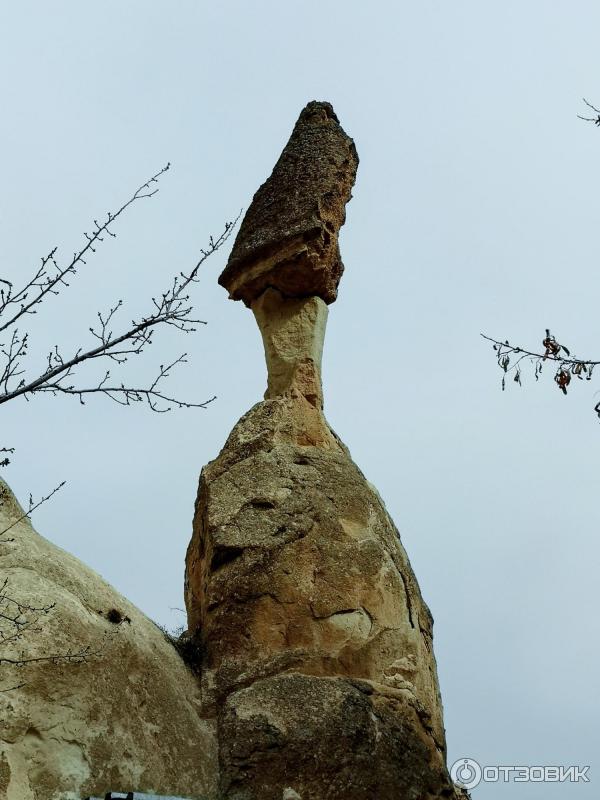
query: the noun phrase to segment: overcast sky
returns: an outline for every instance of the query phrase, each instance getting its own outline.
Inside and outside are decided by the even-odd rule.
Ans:
[[[303,105],[310,99],[329,99],[358,149],[361,166],[340,244],[346,268],[337,302],[330,310],[324,365],[327,416],[394,517],[435,620],[435,642],[451,760],[469,756],[486,765],[591,765],[591,784],[480,785],[473,796],[481,799],[597,798],[600,779],[599,615],[598,466],[600,424],[594,413],[600,382],[575,384],[565,399],[547,374],[537,385],[527,369],[522,390],[512,383],[501,393],[498,367],[481,331],[537,348],[547,325],[580,357],[599,358],[598,305],[600,130],[577,119],[584,95],[600,106],[598,2],[523,0],[439,2],[304,0],[40,2],[4,2],[0,14],[2,94],[0,232],[2,275],[19,283],[55,244],[66,260],[96,217],[117,206],[147,177],[171,160],[157,196],[136,205],[62,295],[46,303],[31,323],[31,375],[54,343],[66,353],[88,344],[95,313],[123,297],[122,325],[148,310],[151,296],[167,287],[173,273],[190,268],[208,237],[239,211],[269,174]],[[265,369],[260,337],[250,312],[216,284],[230,247],[208,260],[194,295],[196,312],[208,325],[186,338],[168,333],[123,374],[140,383],[165,359],[186,351],[190,362],[171,380],[170,389],[184,399],[219,398],[207,409],[156,415],[143,408],[124,409],[98,396],[82,407],[76,399],[40,397],[4,406],[2,444],[17,446],[14,463],[3,473],[23,503],[66,479],[67,486],[34,516],[39,532],[84,560],[154,619],[171,627],[181,624],[183,568],[200,468],[215,457],[237,419],[263,396]]]

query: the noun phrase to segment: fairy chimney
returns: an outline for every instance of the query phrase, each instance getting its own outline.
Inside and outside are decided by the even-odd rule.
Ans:
[[[235,426],[219,455],[201,471],[192,538],[186,556],[186,601],[189,631],[204,652],[202,668],[203,717],[215,720],[219,753],[219,796],[228,800],[324,800],[401,800],[420,797],[429,800],[459,797],[445,767],[446,746],[432,638],[432,621],[396,528],[376,490],[369,484],[323,415],[321,357],[329,302],[334,302],[343,268],[337,241],[359,162],[353,142],[343,131],[330,103],[312,102],[305,107],[268,181],[258,190],[242,224],[220,283],[252,309],[261,332],[268,369],[267,394]]]

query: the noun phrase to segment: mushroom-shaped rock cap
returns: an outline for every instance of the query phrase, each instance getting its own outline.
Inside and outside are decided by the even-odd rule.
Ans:
[[[344,132],[330,103],[311,101],[302,111],[289,140],[267,181],[258,189],[240,227],[227,265],[218,282],[227,289],[232,299],[242,299],[248,307],[268,286],[276,289],[284,296],[298,298],[318,295],[327,303],[334,302],[343,269],[338,243],[339,230],[345,220],[345,206],[350,198],[356,175],[358,157],[353,140]]]

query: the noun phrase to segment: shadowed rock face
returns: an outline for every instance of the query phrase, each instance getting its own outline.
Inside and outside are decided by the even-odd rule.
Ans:
[[[338,233],[345,220],[345,206],[350,198],[359,159],[353,141],[345,134],[330,103],[311,101],[302,111],[290,138],[269,178],[257,191],[242,223],[227,265],[219,280],[235,300],[242,299],[248,306],[268,287],[273,287],[287,297],[299,298],[318,295],[328,304],[336,299],[338,286],[343,270],[338,244]]]

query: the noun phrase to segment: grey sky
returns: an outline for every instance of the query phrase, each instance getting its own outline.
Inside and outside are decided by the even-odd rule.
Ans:
[[[368,478],[377,486],[398,526],[432,614],[451,759],[473,756],[484,764],[592,764],[590,785],[481,785],[474,798],[596,798],[600,779],[599,743],[598,472],[600,426],[592,411],[600,383],[576,385],[565,399],[547,376],[538,385],[526,371],[525,388],[501,390],[491,349],[479,337],[480,330],[536,347],[547,325],[580,356],[599,357],[597,303],[600,131],[576,119],[583,95],[600,103],[598,41],[600,6],[595,2],[525,0],[432,2],[329,0],[229,2],[5,2],[0,4],[3,190],[0,200],[0,261],[4,276],[23,279],[55,243],[67,258],[94,217],[115,206],[167,161],[173,162],[156,198],[137,205],[67,290],[32,319],[32,351],[42,359],[49,345],[85,345],[94,315],[121,297],[129,303],[122,324],[148,308],[149,298],[194,261],[201,246],[247,203],[274,165],[301,108],[310,99],[330,100],[362,159],[341,245],[346,268],[337,304],[331,306],[324,365],[327,416]],[[69,483],[33,520],[41,533],[86,561],[153,618],[172,627],[181,623],[183,568],[199,471],[217,453],[239,416],[263,395],[265,371],[260,338],[251,314],[215,283],[230,248],[208,261],[194,297],[198,313],[209,325],[187,339],[165,335],[129,373],[141,380],[170,355],[188,351],[190,362],[169,385],[182,398],[219,397],[208,410],[155,415],[141,408],[124,409],[97,397],[82,408],[76,400],[39,398],[5,405],[2,442],[19,448],[5,476],[23,502],[66,479]]]

